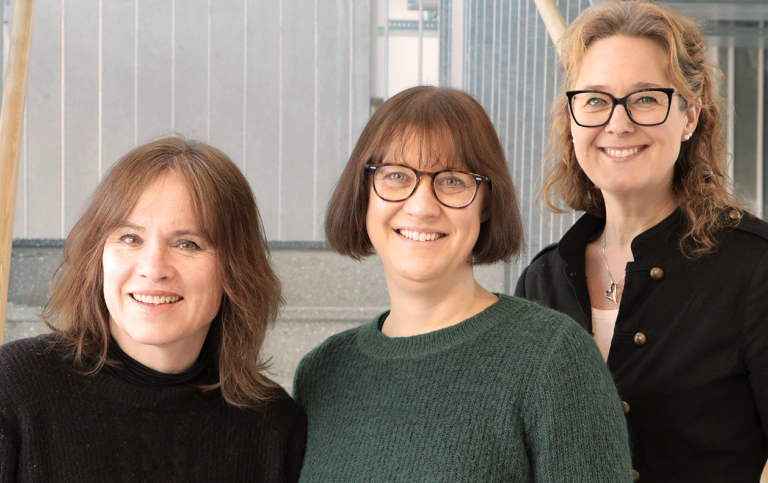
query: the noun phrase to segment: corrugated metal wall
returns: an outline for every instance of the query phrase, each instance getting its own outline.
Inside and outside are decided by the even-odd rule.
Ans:
[[[464,70],[463,87],[475,95],[488,112],[496,127],[507,154],[508,162],[517,188],[524,220],[527,248],[518,262],[509,267],[507,277],[509,290],[513,290],[520,272],[541,248],[559,239],[575,220],[575,214],[559,216],[539,210],[534,198],[541,185],[542,165],[549,127],[548,114],[559,83],[554,47],[532,0],[464,0]],[[559,5],[568,22],[591,3],[586,0],[560,0]]]
[[[229,154],[243,169],[256,192],[269,240],[323,240],[322,222],[327,199],[370,112],[371,97],[382,97],[390,70],[404,67],[387,49],[393,19],[385,17],[392,6],[404,0],[37,0],[32,46],[27,109],[14,235],[18,238],[65,238],[91,191],[111,164],[134,145],[173,130],[211,142]],[[548,126],[548,112],[559,82],[554,48],[532,0],[440,0],[437,14],[440,84],[461,87],[476,96],[491,116],[502,140],[521,200],[528,245],[519,262],[505,269],[505,288],[512,291],[520,270],[540,248],[559,239],[577,216],[541,213],[534,200],[539,187]],[[764,109],[753,116],[749,110],[765,104],[765,49],[743,40],[764,42],[766,19],[738,23],[738,15],[753,17],[755,9],[766,8],[751,0],[737,10],[722,10],[714,0],[706,8],[685,0],[674,5],[687,13],[722,18],[722,11],[734,13],[728,23],[708,27],[715,39],[730,99],[737,106],[730,127],[730,146],[739,151],[735,171],[739,189],[758,214],[765,205],[763,135],[749,129],[752,117],[762,121]],[[568,22],[592,2],[588,0],[558,0]],[[7,39],[13,2],[4,0]],[[434,12],[436,2],[425,3]],[[425,35],[424,27],[412,35]]]
[[[318,240],[327,197],[369,113],[370,0],[37,0],[32,41],[26,116],[14,231],[16,238],[65,238],[90,194],[112,163],[136,144],[173,131],[211,142],[228,153],[247,175],[258,198],[269,240]],[[13,3],[6,0],[4,12],[7,39]]]

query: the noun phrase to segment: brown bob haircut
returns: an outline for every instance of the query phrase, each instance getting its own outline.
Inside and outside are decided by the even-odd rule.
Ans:
[[[124,224],[145,189],[160,175],[171,171],[185,184],[192,201],[203,235],[215,250],[218,269],[224,292],[219,312],[212,323],[208,337],[214,342],[220,382],[200,388],[204,390],[220,389],[227,402],[235,406],[257,408],[272,397],[274,384],[259,373],[266,367],[260,357],[260,350],[268,328],[275,319],[282,301],[280,283],[272,269],[266,253],[266,242],[254,196],[247,180],[232,161],[222,152],[206,144],[177,137],[152,141],[132,150],[113,166],[93,194],[83,214],[71,231],[64,245],[64,259],[53,278],[52,295],[44,310],[44,320],[55,331],[80,372],[95,373],[106,363],[114,363],[106,358],[110,339],[109,314],[104,298],[102,257],[105,240],[109,233]]]
[[[395,153],[395,162],[404,162],[404,148],[410,143],[415,143],[420,152],[419,166],[459,169],[490,177],[490,186],[485,186],[483,217],[478,238],[472,252],[473,264],[490,264],[500,261],[509,262],[523,248],[523,227],[516,194],[503,150],[493,124],[480,104],[467,93],[448,87],[419,86],[402,91],[388,100],[374,113],[361,135],[331,197],[326,215],[325,232],[332,249],[357,261],[374,253],[366,228],[366,217],[371,186],[370,176],[366,175],[365,164],[382,164],[388,155]]]
[[[728,215],[732,208],[743,214],[738,202],[728,191],[729,180],[725,166],[725,144],[720,109],[722,100],[717,91],[717,83],[722,73],[707,57],[707,41],[698,26],[690,19],[661,4],[638,1],[619,2],[609,0],[587,8],[570,24],[559,43],[559,56],[564,75],[560,92],[551,110],[552,119],[547,157],[551,162],[539,194],[547,208],[561,214],[560,200],[571,209],[605,217],[605,206],[602,194],[581,169],[573,147],[567,98],[564,92],[574,86],[587,50],[597,41],[615,36],[631,37],[650,40],[666,51],[666,73],[680,99],[679,109],[687,109],[691,104],[701,108],[698,124],[690,139],[682,144],[674,170],[672,192],[676,204],[681,208],[687,227],[680,241],[681,251],[691,258],[716,250],[718,246],[718,234],[735,223]]]

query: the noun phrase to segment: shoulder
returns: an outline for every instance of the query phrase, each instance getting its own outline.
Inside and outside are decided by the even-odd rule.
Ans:
[[[47,334],[32,338],[22,339],[3,344],[0,348],[0,375],[7,376],[21,371],[28,372],[52,364],[59,365],[63,362],[59,351],[55,343],[55,336],[51,334]]]
[[[348,329],[330,336],[324,341],[313,349],[302,358],[299,364],[300,368],[317,363],[321,363],[325,360],[332,359],[351,350],[353,348],[359,334],[363,327],[369,324],[376,324],[380,317],[376,318],[362,325]]]
[[[346,330],[331,336],[304,356],[302,357],[294,374],[293,387],[293,397],[302,408],[306,409],[308,403],[307,398],[311,399],[311,395],[324,392],[324,386],[327,378],[333,378],[336,371],[349,366],[354,358],[358,338],[362,328],[369,324],[375,324],[379,317],[362,325]]]
[[[302,357],[298,365],[294,378],[294,388],[299,384],[302,375],[309,372],[313,372],[319,368],[328,366],[328,364],[345,358],[354,350],[356,342],[360,332],[365,325],[378,323],[379,317],[360,326],[351,328],[331,336]]]
[[[533,257],[529,265],[523,269],[517,283],[524,283],[531,278],[536,278],[540,276],[549,274],[553,271],[553,267],[562,265],[564,263],[560,257],[557,249],[559,243],[553,243],[545,247]]]
[[[302,432],[306,432],[306,419],[304,414],[299,406],[279,384],[273,390],[269,401],[260,409],[253,411],[245,411],[252,416],[259,419],[263,424],[280,430],[280,432],[289,433],[295,431]]]
[[[33,338],[14,341],[0,346],[0,414],[8,415],[20,407],[32,404],[43,405],[51,400],[42,396],[53,391],[57,392],[70,390],[72,380],[74,372],[61,356],[60,350],[56,345],[54,336],[50,334]]]
[[[502,300],[511,307],[507,323],[501,325],[502,330],[512,331],[514,337],[522,340],[523,345],[535,353],[534,357],[540,357],[557,350],[561,350],[564,342],[567,350],[573,350],[582,351],[594,345],[592,338],[584,329],[569,316],[561,312],[542,306],[535,302],[516,297],[501,295]]]
[[[556,248],[558,247],[558,243],[553,243],[546,246],[533,257],[531,261],[531,265],[535,263],[539,259],[543,258],[545,259],[549,257],[555,256],[557,255]]]
[[[290,416],[294,416],[301,413],[301,410],[297,403],[293,400],[283,387],[277,385],[273,390],[271,397],[268,402],[266,408],[267,411],[277,414],[282,414]]]
[[[768,264],[768,223],[746,212],[742,218],[736,226],[722,234],[720,238],[720,246],[712,255],[712,260],[719,260],[723,270],[734,271],[744,274],[750,273],[757,268],[761,261]]]
[[[768,222],[758,218],[746,212],[739,224],[735,227],[734,232],[738,234],[743,234],[755,236],[761,239],[763,242],[768,243]]]
[[[568,360],[568,365],[598,367],[605,366],[592,336],[568,315],[540,305],[534,302],[515,297],[503,296],[516,306],[517,310],[511,311],[508,322],[502,326],[527,354],[528,362],[532,368],[537,367],[546,372],[554,366],[566,371],[572,370],[561,366]]]

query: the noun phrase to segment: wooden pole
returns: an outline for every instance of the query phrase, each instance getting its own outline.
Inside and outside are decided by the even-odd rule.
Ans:
[[[8,290],[18,173],[18,161],[22,134],[30,45],[34,6],[34,0],[15,0],[8,61],[0,115],[0,277],[0,345],[4,339]]]
[[[554,44],[556,45],[566,29],[566,22],[561,12],[553,0],[534,0],[535,3],[550,36]]]

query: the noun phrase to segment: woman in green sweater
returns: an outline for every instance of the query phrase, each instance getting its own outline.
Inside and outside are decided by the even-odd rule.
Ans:
[[[469,95],[450,88],[414,87],[391,98],[374,114],[361,136],[328,205],[325,235],[335,251],[358,260],[376,252],[382,261],[391,301],[391,310],[361,326],[333,336],[303,358],[296,375],[293,394],[308,416],[308,443],[300,481],[560,482],[613,483],[632,480],[626,425],[614,384],[590,335],[566,316],[514,297],[490,293],[476,282],[472,266],[511,260],[523,246],[521,219],[510,174],[495,129],[481,106]]]

